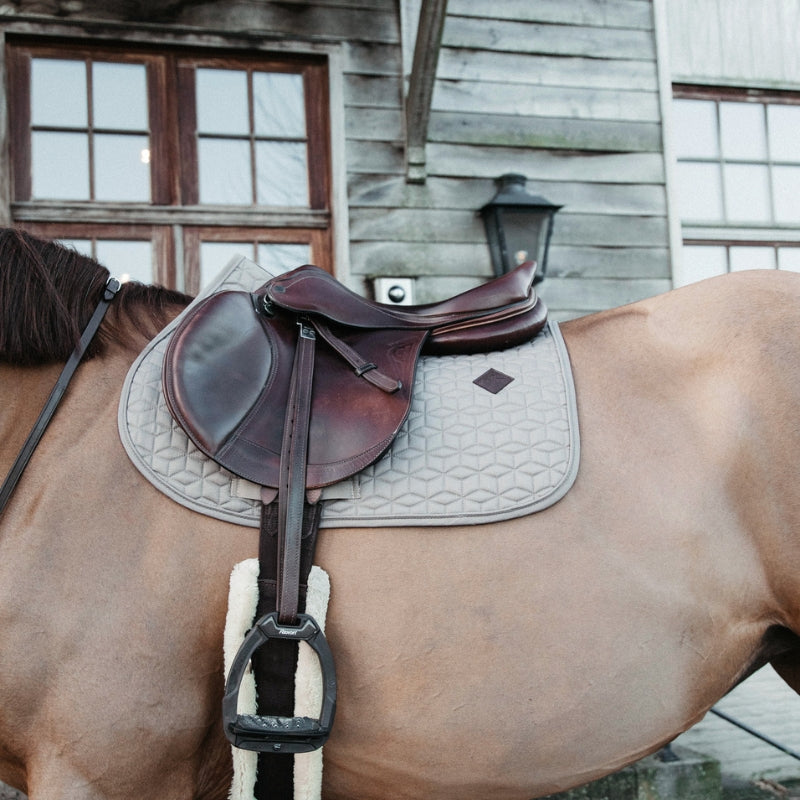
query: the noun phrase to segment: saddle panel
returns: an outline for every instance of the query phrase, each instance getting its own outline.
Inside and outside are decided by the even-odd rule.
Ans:
[[[163,367],[164,396],[170,411],[199,450],[234,474],[260,485],[277,488],[279,483],[281,447],[298,329],[295,315],[279,313],[269,318],[255,312],[251,294],[243,292],[223,292],[207,299],[177,327],[166,350]],[[388,447],[408,414],[416,364],[426,333],[422,331],[373,331],[366,338],[362,332],[336,328],[337,337],[359,348],[359,353],[402,384],[396,392],[387,394],[354,373],[321,339],[317,341],[312,393],[306,486],[313,489],[343,480],[374,462]]]

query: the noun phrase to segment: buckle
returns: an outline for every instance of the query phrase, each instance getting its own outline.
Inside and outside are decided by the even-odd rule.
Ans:
[[[235,746],[241,749],[288,754],[309,752],[320,748],[330,736],[335,713],[337,684],[333,656],[325,636],[314,618],[306,614],[298,614],[298,625],[283,625],[278,622],[277,612],[272,612],[259,619],[244,639],[232,663],[226,683],[222,706],[224,731],[227,738]],[[238,713],[238,697],[242,679],[255,651],[267,643],[270,639],[305,641],[316,653],[322,673],[323,691],[320,717],[316,719],[308,717],[289,717]]]

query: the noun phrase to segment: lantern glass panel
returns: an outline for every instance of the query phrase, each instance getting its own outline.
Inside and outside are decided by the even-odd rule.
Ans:
[[[526,261],[536,261],[541,270],[543,263],[544,252],[549,213],[545,212],[538,212],[529,208],[520,210],[505,208],[501,212],[501,222],[504,233],[506,245],[506,270],[513,269],[520,264]]]

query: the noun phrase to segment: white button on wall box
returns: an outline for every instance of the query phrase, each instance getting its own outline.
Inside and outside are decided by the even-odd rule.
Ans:
[[[373,283],[374,297],[377,302],[393,305],[409,305],[413,304],[413,278],[386,278],[382,277],[373,279]]]

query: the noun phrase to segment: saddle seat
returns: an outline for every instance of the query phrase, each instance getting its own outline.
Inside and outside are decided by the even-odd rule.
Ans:
[[[322,269],[307,265],[271,280],[253,294],[231,291],[214,294],[188,315],[173,335],[164,360],[164,392],[172,414],[200,450],[233,473],[262,486],[277,488],[280,482],[280,466],[286,410],[290,400],[296,349],[303,336],[322,339],[327,346],[316,346],[310,389],[310,423],[305,481],[308,488],[317,488],[340,481],[368,466],[387,449],[409,411],[415,366],[420,353],[478,352],[505,348],[533,338],[546,323],[547,309],[532,289],[535,265],[527,262],[504,276],[441,303],[400,308],[371,302],[350,291]]]

